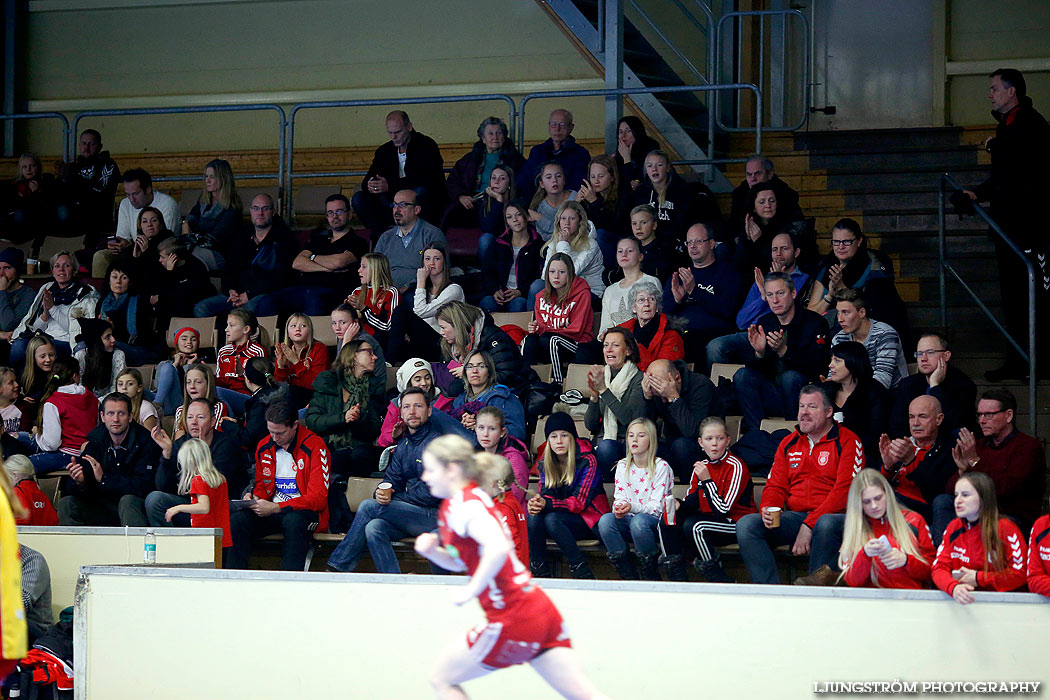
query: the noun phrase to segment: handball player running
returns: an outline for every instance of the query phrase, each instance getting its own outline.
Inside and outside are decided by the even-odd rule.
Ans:
[[[423,453],[423,479],[434,497],[443,499],[438,516],[439,534],[423,533],[416,539],[415,550],[438,566],[453,571],[467,571],[470,576],[467,585],[458,590],[453,602],[459,606],[477,597],[488,620],[474,628],[440,660],[430,679],[439,699],[468,698],[459,684],[501,668],[529,662],[545,681],[566,699],[605,700],[584,674],[558,612],[545,593],[533,583],[528,567],[517,559],[509,532],[495,513],[492,500],[478,484],[487,484],[491,477],[482,471],[484,460],[476,462],[472,446],[460,436],[448,435],[432,440]]]

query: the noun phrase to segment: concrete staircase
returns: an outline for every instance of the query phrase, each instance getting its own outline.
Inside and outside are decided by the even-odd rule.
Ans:
[[[871,244],[889,255],[895,265],[898,289],[906,302],[913,331],[946,330],[953,348],[954,361],[978,383],[979,391],[992,386],[984,381],[984,372],[998,365],[1005,356],[1006,342],[958,285],[948,280],[948,329],[940,328],[937,223],[937,191],[939,176],[946,171],[965,185],[974,185],[986,178],[989,161],[982,142],[994,133],[992,128],[938,128],[772,134],[763,136],[763,152],[774,161],[778,175],[800,192],[800,203],[806,215],[814,217],[822,252],[828,252],[831,227],[837,219],[847,215],[859,221]],[[952,214],[947,217],[949,260],[997,316],[1000,312],[999,285],[993,244],[983,223],[974,217],[961,218]],[[1041,382],[1037,398],[1040,437],[1050,439],[1050,382]],[[1027,430],[1029,403],[1026,383],[1008,382],[1019,403],[1018,425]],[[732,157],[746,155],[752,143],[741,135],[731,140]],[[743,179],[743,165],[728,166],[725,176],[735,185]],[[722,210],[728,212],[729,198],[724,195]]]

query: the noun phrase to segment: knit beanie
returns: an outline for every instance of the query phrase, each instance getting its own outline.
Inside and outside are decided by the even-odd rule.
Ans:
[[[21,274],[25,260],[24,252],[20,249],[15,247],[8,247],[0,251],[0,263],[7,263]]]
[[[432,386],[434,382],[433,370],[430,363],[420,358],[412,358],[401,365],[396,374],[396,387],[399,394],[409,387],[410,380],[416,373],[424,369],[430,374]]]
[[[200,340],[200,335],[198,331],[194,328],[190,326],[186,326],[179,329],[174,333],[173,338],[174,345],[177,347],[178,340],[181,335],[186,332],[190,332],[197,337],[198,343]]]
[[[105,320],[94,318],[80,318],[79,323],[81,331],[75,338],[75,342],[83,342],[89,347],[96,341],[100,339],[107,329],[111,328],[111,323]]]
[[[553,412],[547,419],[545,426],[545,437],[549,439],[550,434],[554,431],[561,430],[569,432],[575,440],[578,436],[575,422],[569,414],[562,412]]]

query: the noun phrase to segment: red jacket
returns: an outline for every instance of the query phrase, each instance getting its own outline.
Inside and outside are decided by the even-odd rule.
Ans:
[[[711,478],[702,482],[692,472],[686,498],[687,502],[691,501],[693,494],[696,494],[697,506],[701,513],[719,513],[727,516],[735,523],[745,515],[756,512],[753,497],[753,486],[750,473],[745,463],[729,451],[719,462],[704,460]]]
[[[548,301],[545,290],[537,293],[535,305],[535,319],[538,325],[537,334],[556,333],[578,343],[587,342],[594,339],[593,329],[594,319],[591,303],[590,285],[581,277],[575,277],[564,302],[559,305]]]
[[[314,381],[320,373],[328,368],[329,364],[328,351],[324,344],[315,340],[309,349],[306,357],[294,364],[283,368],[275,365],[275,379],[279,382],[285,382],[291,385],[312,390]]]
[[[59,451],[72,455],[79,455],[83,444],[87,439],[88,433],[95,428],[99,420],[99,401],[90,390],[79,394],[73,394],[57,391],[49,397],[46,403],[51,403],[58,409],[62,434],[62,440]]]
[[[676,330],[667,328],[668,316],[662,313],[658,315],[658,324],[656,333],[649,345],[645,346],[639,343],[640,361],[637,365],[639,370],[644,372],[652,361],[659,359],[664,359],[672,361],[684,359],[684,341],[680,333]],[[633,318],[619,325],[634,333],[638,324],[637,320]]]
[[[55,526],[59,525],[57,513],[47,496],[43,493],[38,484],[31,479],[24,479],[14,486],[15,493],[28,513],[27,517],[15,520],[18,525],[46,526]]]
[[[288,450],[296,464],[296,484],[301,496],[279,503],[280,507],[316,511],[319,515],[318,533],[326,531],[328,522],[328,497],[331,457],[329,449],[321,437],[300,424],[292,444]],[[276,491],[276,454],[279,448],[268,435],[258,445],[255,455],[255,479],[253,493],[259,499],[272,500]]]
[[[1004,548],[1005,566],[998,570],[985,570],[987,559],[981,537],[980,527],[956,517],[947,527],[932,571],[933,582],[939,589],[951,595],[958,583],[952,576],[952,571],[964,567],[976,570],[977,589],[1000,591],[1012,591],[1024,587],[1026,582],[1025,569],[1026,542],[1015,523],[1006,518],[1000,519],[998,533]]]
[[[804,523],[812,530],[821,516],[827,513],[843,513],[845,509],[849,488],[853,478],[866,464],[862,445],[856,434],[835,422],[829,432],[811,449],[809,438],[796,429],[779,444],[762,496],[761,507],[780,507],[790,511],[810,512]]]
[[[399,290],[395,287],[384,288],[373,300],[371,293],[371,287],[360,286],[351,293],[351,300],[355,302],[357,297],[363,294],[365,299],[365,304],[361,314],[361,329],[374,336],[377,331],[388,332],[391,328],[391,318],[393,310],[399,306]]]
[[[852,563],[846,570],[844,578],[848,585],[856,587],[873,587],[899,589],[920,589],[925,587],[931,576],[931,569],[936,553],[927,524],[919,513],[905,510],[903,513],[912,530],[912,536],[924,561],[908,554],[905,566],[892,570],[887,569],[880,558],[872,558],[861,548],[856,554]],[[864,516],[872,532],[872,538],[877,538],[883,535],[887,537],[892,547],[899,548],[900,544],[893,535],[886,518],[874,521]]]
[[[523,563],[529,562],[529,549],[527,527],[527,517],[526,512],[517,498],[512,493],[508,492],[501,496],[493,499],[495,513],[507,528],[511,535],[518,560]]]
[[[1050,515],[1044,515],[1037,520],[1031,532],[1029,543],[1027,579],[1029,591],[1050,597]]]
[[[218,351],[216,367],[216,385],[244,394],[249,394],[244,379],[244,365],[253,358],[266,356],[265,350],[259,344],[249,341],[238,347],[228,343]]]

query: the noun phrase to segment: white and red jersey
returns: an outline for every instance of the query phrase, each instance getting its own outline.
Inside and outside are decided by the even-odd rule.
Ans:
[[[537,588],[533,585],[528,567],[520,561],[515,553],[512,534],[497,514],[492,499],[473,482],[450,498],[443,501],[439,509],[438,522],[441,543],[450,553],[463,561],[467,568],[468,575],[472,576],[477,569],[481,556],[480,546],[469,534],[470,525],[477,519],[491,518],[497,523],[507,539],[510,548],[506,561],[477,597],[487,617],[500,616],[525,600],[528,594]]]
[[[1050,515],[1044,515],[1037,520],[1032,529],[1029,544],[1027,576],[1029,591],[1050,597]]]
[[[959,582],[952,577],[952,572],[963,567],[976,571],[977,590],[1011,591],[1023,588],[1026,582],[1025,568],[1026,550],[1025,539],[1015,524],[1005,517],[999,520],[998,535],[1003,547],[1004,561],[1002,568],[985,570],[988,560],[982,540],[980,526],[957,517],[947,527],[932,570],[933,583],[950,596]]]
[[[696,494],[698,510],[702,513],[719,513],[728,517],[735,523],[745,515],[756,512],[753,496],[753,486],[750,473],[746,464],[728,450],[721,459],[716,461],[705,459],[702,463],[707,466],[710,478],[700,482],[694,470],[691,474],[686,500],[691,502],[690,495]]]

